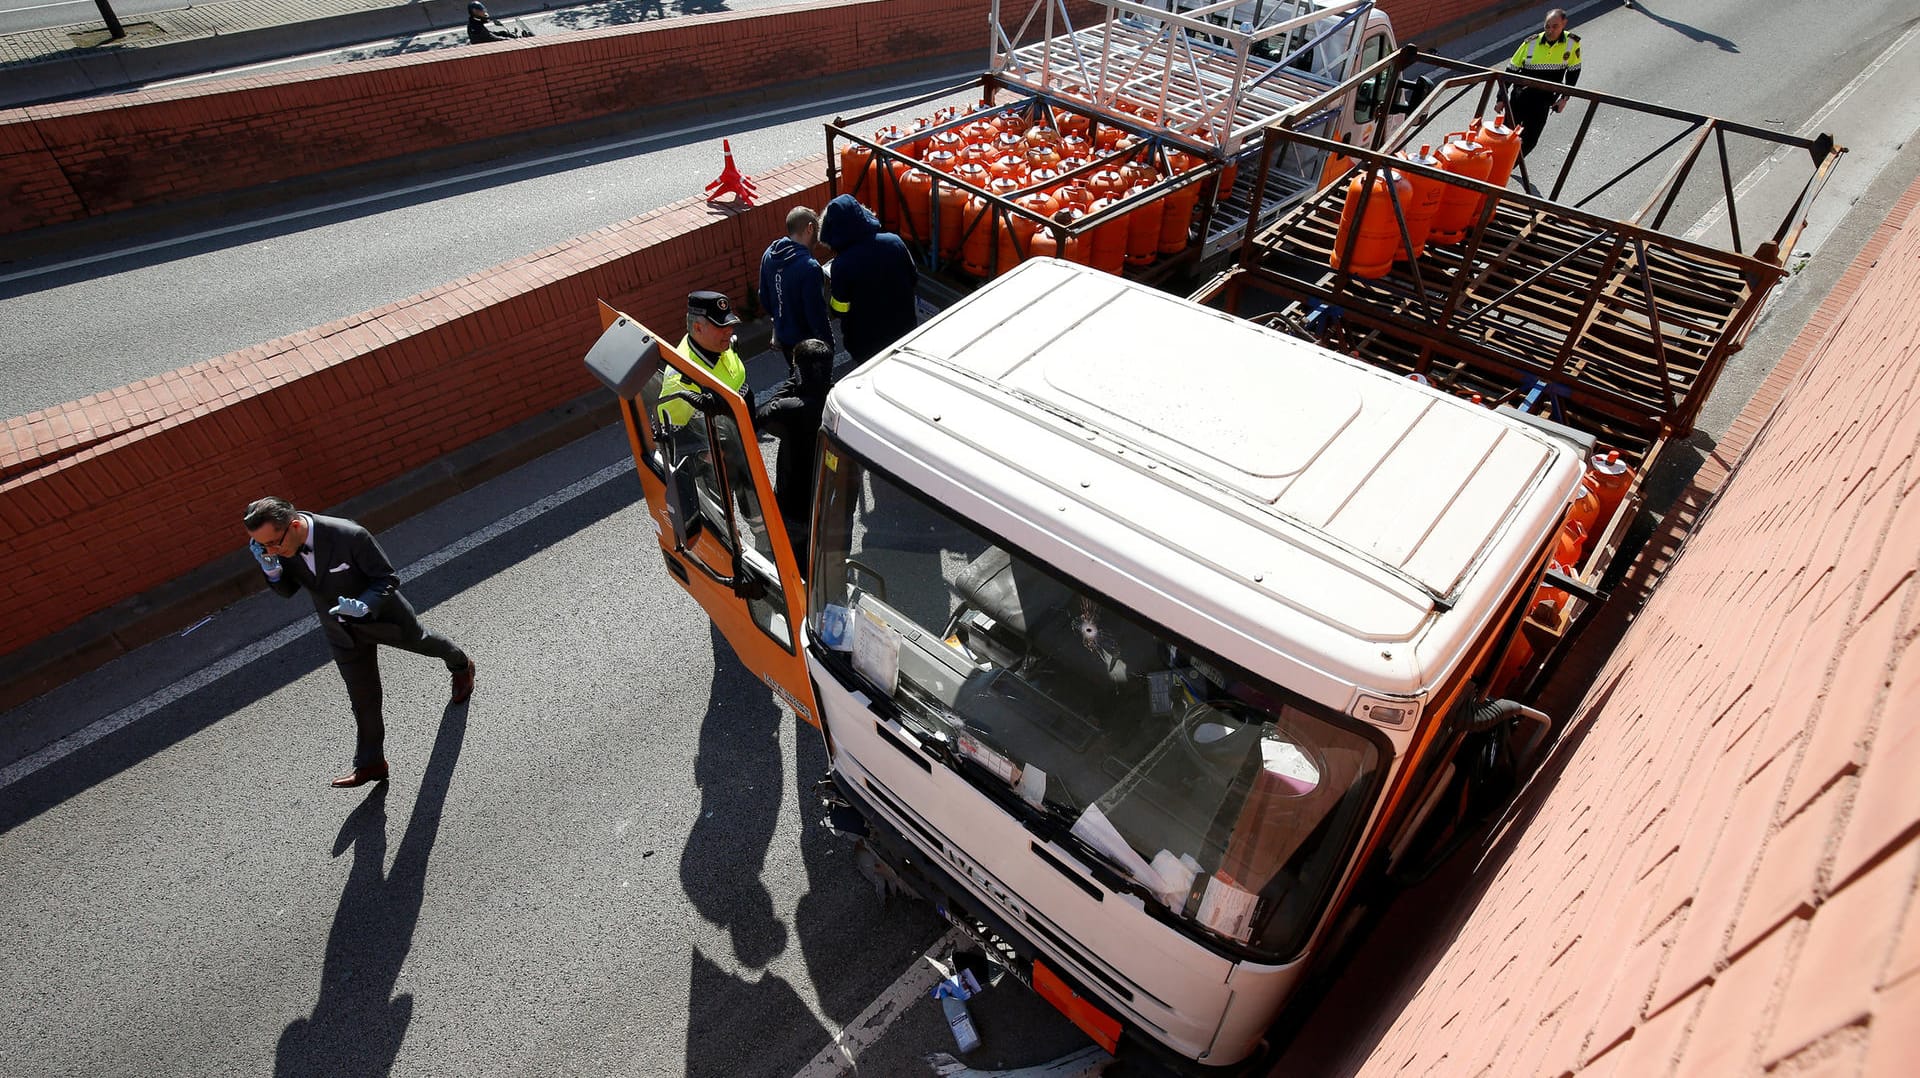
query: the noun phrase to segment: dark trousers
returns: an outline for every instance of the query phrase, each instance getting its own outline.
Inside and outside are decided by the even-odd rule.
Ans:
[[[1511,96],[1513,112],[1512,121],[1521,125],[1522,157],[1530,154],[1544,129],[1557,94],[1529,89],[1515,89]]]
[[[423,628],[416,620],[410,627],[388,621],[345,626],[354,643],[348,648],[330,640],[333,657],[346,685],[357,729],[356,749],[353,764],[355,768],[376,764],[384,759],[383,693],[378,668],[377,647],[383,645],[441,659],[450,671],[465,670],[469,663],[468,656],[447,637]]]

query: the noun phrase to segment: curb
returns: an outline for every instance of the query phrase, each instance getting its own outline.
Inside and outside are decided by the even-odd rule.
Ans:
[[[167,44],[116,48],[76,58],[21,63],[0,68],[0,108],[13,108],[135,88],[147,82],[192,75],[320,51],[463,27],[466,22],[466,0],[424,0],[232,33],[198,37]],[[518,17],[573,5],[505,0],[488,11],[497,17]]]

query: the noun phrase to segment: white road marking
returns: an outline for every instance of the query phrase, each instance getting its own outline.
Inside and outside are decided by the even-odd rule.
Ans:
[[[0,284],[43,276],[78,267],[193,243],[198,241],[302,219],[448,187],[464,187],[500,175],[537,169],[551,164],[623,150],[728,129],[736,131],[795,116],[809,115],[873,95],[873,90],[845,95],[823,102],[809,102],[748,117],[720,120],[567,152],[535,160],[523,161],[330,203],[181,236],[123,248],[0,276]],[[901,90],[903,99],[916,91],[953,82],[951,78],[923,80],[891,89]]]
[[[934,965],[935,957],[951,951],[963,938],[958,927],[952,928],[864,1010],[834,1036],[833,1041],[796,1074],[793,1078],[836,1078],[856,1071],[858,1055],[876,1043],[915,999],[930,992],[943,976]]]
[[[1803,138],[1814,136],[1831,115],[1864,84],[1890,62],[1893,57],[1920,33],[1920,23],[1905,32],[1804,122],[1795,134]],[[1735,186],[1734,197],[1736,201],[1758,185],[1785,154],[1798,151],[1783,146],[1761,163]],[[1682,237],[1688,240],[1697,240],[1727,215],[1727,200],[1723,197]]]
[[[68,756],[318,629],[318,621],[304,617],[298,621],[177,681],[156,692],[73,733],[0,770],[0,790]],[[631,459],[612,464],[400,569],[403,579],[414,579],[633,470]]]

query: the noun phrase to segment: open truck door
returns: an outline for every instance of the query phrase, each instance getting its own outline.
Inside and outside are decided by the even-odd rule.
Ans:
[[[744,399],[635,320],[602,304],[603,333],[585,358],[589,370],[617,396],[649,512],[669,573],[703,608],[743,662],[807,722],[820,725],[799,636],[805,613],[805,588]]]

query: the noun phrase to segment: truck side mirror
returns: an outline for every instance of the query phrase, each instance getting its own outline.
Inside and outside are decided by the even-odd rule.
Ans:
[[[1411,81],[1403,81],[1400,86],[1398,98],[1389,109],[1389,114],[1407,114],[1413,111],[1433,93],[1436,83],[1432,75],[1422,75]]]

